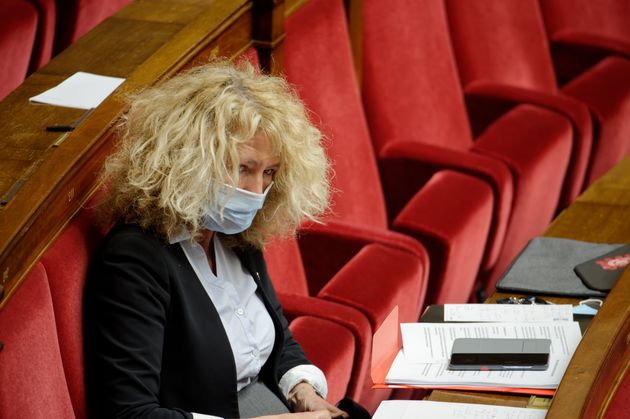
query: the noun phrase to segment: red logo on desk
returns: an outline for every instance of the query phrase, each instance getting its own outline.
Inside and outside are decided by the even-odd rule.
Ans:
[[[622,255],[611,258],[604,258],[606,259],[596,261],[596,263],[600,265],[603,269],[608,270],[616,270],[620,268],[625,268],[630,262],[630,254],[625,254],[627,255]]]

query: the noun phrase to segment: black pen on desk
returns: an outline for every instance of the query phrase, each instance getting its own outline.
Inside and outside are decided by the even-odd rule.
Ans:
[[[96,108],[89,108],[76,120],[72,123],[68,125],[55,125],[47,126],[45,130],[52,132],[68,132],[72,131],[86,119]]]

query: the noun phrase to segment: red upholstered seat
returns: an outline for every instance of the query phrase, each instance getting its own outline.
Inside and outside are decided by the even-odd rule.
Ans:
[[[0,340],[5,345],[0,352],[0,419],[29,418],[75,418],[64,372],[56,330],[56,323],[45,269],[41,263],[37,263],[4,307],[0,312]]]
[[[453,46],[472,124],[480,131],[502,114],[505,107],[515,103],[530,103],[565,116],[572,124],[574,129],[572,158],[563,189],[560,206],[564,207],[570,204],[582,190],[588,164],[592,141],[592,123],[588,108],[582,103],[559,92],[557,85],[537,0],[517,0],[473,2],[454,0],[445,0]]]
[[[574,129],[573,156],[565,184],[562,206],[568,205],[580,192],[624,157],[630,149],[630,62],[619,58],[609,58],[570,83],[558,91],[544,26],[537,0],[490,0],[482,2],[471,2],[463,0],[446,0],[454,49],[463,86],[468,97],[471,113],[479,116],[493,111],[492,99],[531,103],[562,114],[572,122]],[[589,107],[593,112],[597,125],[593,139]],[[607,7],[603,4],[598,4],[597,8]]]
[[[2,0],[0,4],[0,54],[1,58],[0,63],[0,101],[24,81],[27,73],[35,38],[38,21],[37,10],[28,0]]]
[[[57,27],[54,48],[55,54],[60,52],[104,20],[112,15],[132,1],[130,0],[56,0],[57,6]]]
[[[309,296],[308,283],[298,245],[294,239],[273,242],[265,250],[269,272],[286,314],[289,318],[304,315],[332,321],[351,333],[354,351],[351,366],[352,378],[344,377],[344,364],[338,358],[347,359],[347,349],[331,350],[326,344],[310,350],[317,354],[313,360],[320,359],[324,367],[331,365],[339,369],[325,372],[336,389],[340,382],[349,382],[347,394],[356,400],[360,400],[374,410],[376,405],[370,406],[368,402],[371,392],[370,367],[372,334],[397,303],[410,297],[401,298],[401,292],[412,292],[414,305],[403,305],[405,319],[417,319],[425,291],[425,284],[417,281],[424,268],[413,254],[373,244],[364,246],[354,256],[344,263],[341,269],[330,278],[318,294]],[[335,335],[324,337],[338,348]],[[387,277],[390,287],[382,287],[378,282]],[[386,260],[398,268],[395,272],[382,262]],[[305,344],[317,338],[313,337],[301,343]],[[320,334],[324,332],[311,330],[311,333]],[[339,401],[328,397],[331,402]]]
[[[44,65],[52,58],[52,54],[56,28],[57,12],[56,0],[30,0],[37,8],[39,17],[36,37],[30,64],[29,69],[29,73],[34,72]]]
[[[85,386],[83,364],[83,328],[82,305],[85,281],[90,258],[101,240],[105,235],[107,229],[99,227],[95,217],[93,209],[95,200],[92,200],[72,221],[42,257],[41,261],[47,273],[51,291],[59,341],[64,369],[76,418],[86,418]]]
[[[630,375],[626,369],[622,380],[612,398],[604,415],[604,419],[624,419],[630,417],[630,405],[627,403],[630,398]]]
[[[530,238],[542,233],[555,214],[572,148],[572,128],[567,119],[555,112],[527,105],[518,106],[491,125],[485,132],[474,139],[471,134],[450,40],[444,2],[440,0],[413,2],[398,0],[368,0],[364,2],[363,27],[363,88],[366,113],[380,161],[391,159],[414,161],[416,165],[433,167],[446,163],[455,170],[474,174],[492,186],[495,196],[494,228],[483,266],[482,281],[490,292],[498,277]]]
[[[619,55],[630,59],[630,26],[628,22],[630,14],[630,3],[626,0],[539,0],[548,36],[551,42],[551,49],[559,81],[563,85],[596,64],[602,59],[611,55]]]
[[[431,263],[438,268],[431,271],[428,294],[431,302],[466,302],[470,296],[487,236],[492,208],[491,190],[482,181],[449,171],[433,178],[433,172],[420,175],[418,170],[397,166],[401,171],[394,188],[383,190],[360,99],[353,68],[347,29],[342,2],[314,0],[303,6],[287,19],[284,58],[286,75],[313,114],[313,119],[320,127],[328,139],[326,147],[334,169],[333,186],[335,190],[331,212],[324,225],[309,225],[299,240],[311,291],[330,290],[326,280],[343,265],[338,259],[348,260],[348,253],[354,253],[370,242],[414,254],[425,268],[417,280],[424,281],[428,265],[424,244],[428,247]],[[411,292],[399,289],[396,299],[403,312],[410,312],[403,307],[411,307],[415,298]],[[378,278],[376,283],[364,285],[384,290],[397,285],[389,279]],[[396,265],[385,258],[373,261],[374,268],[390,269]],[[443,212],[444,218],[437,224],[428,215],[435,209]],[[443,286],[450,281],[456,281],[458,287]],[[461,207],[452,205],[461,195]],[[454,266],[458,267],[460,276],[454,278]],[[462,258],[464,247],[470,252]]]

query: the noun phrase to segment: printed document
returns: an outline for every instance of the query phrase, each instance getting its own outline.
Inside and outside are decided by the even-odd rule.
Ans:
[[[543,419],[547,413],[546,409],[523,408],[478,404],[438,402],[419,400],[388,400],[381,402],[372,419],[415,419],[420,418],[443,419]]]
[[[569,304],[551,304],[547,305],[535,304],[444,304],[444,322],[530,322],[573,321],[573,307]]]
[[[556,389],[581,338],[578,322],[541,322],[536,323],[405,323],[401,324],[403,348],[397,355],[386,377],[386,383],[414,385],[427,387],[470,386]],[[448,369],[451,348],[455,338],[546,338],[552,341],[548,369],[544,371],[512,370],[490,371],[473,370],[469,371],[453,371]]]

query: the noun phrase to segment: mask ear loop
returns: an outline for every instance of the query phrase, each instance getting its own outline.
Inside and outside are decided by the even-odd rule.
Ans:
[[[580,305],[585,305],[595,309],[598,309],[602,307],[603,303],[604,302],[600,299],[594,298],[590,298],[583,300],[578,303]],[[597,305],[597,308],[592,306]]]

